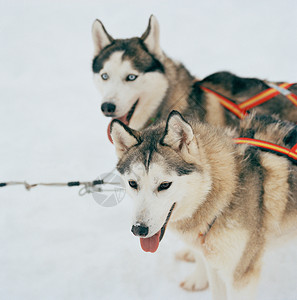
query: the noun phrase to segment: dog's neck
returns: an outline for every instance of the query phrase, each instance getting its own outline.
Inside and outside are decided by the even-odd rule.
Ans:
[[[190,94],[192,90],[192,86],[195,81],[195,79],[185,67],[179,62],[173,60],[165,55],[164,61],[165,71],[168,81],[168,88],[167,92],[159,109],[163,115],[167,115],[170,111],[174,110],[183,111],[188,107],[188,99]]]

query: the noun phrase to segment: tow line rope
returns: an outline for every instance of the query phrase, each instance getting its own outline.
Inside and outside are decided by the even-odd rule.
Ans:
[[[116,187],[115,189],[104,189],[103,190],[102,185],[108,185],[121,186],[121,182],[108,182],[104,180],[107,177],[112,173],[108,173],[105,177],[105,178],[91,181],[73,181],[61,183],[62,182],[56,183],[39,183],[29,184],[28,182],[24,181],[16,181],[0,182],[0,188],[2,187],[18,185],[22,185],[29,191],[33,188],[39,186],[60,187],[64,187],[66,186],[71,187],[78,186],[82,186],[82,187],[79,191],[79,195],[82,196],[88,193],[101,192],[112,192],[116,191]]]

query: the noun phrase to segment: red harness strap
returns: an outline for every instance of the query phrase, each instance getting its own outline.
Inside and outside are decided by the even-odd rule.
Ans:
[[[235,138],[233,139],[236,144],[247,144],[275,152],[277,152],[283,155],[285,155],[292,159],[297,163],[297,144],[295,145],[290,149],[274,144],[264,141],[255,139],[245,138]]]
[[[283,83],[278,86],[272,87],[265,90],[245,101],[237,105],[233,101],[211,89],[201,86],[201,89],[205,91],[213,94],[217,96],[220,100],[221,105],[222,105],[236,115],[238,118],[243,119],[247,114],[248,110],[265,102],[280,94],[281,93],[285,96],[297,107],[297,96],[291,92],[287,90],[290,87],[295,83],[288,84],[290,83]]]

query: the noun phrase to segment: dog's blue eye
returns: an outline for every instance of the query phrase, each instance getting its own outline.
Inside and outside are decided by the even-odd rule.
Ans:
[[[129,74],[126,79],[126,81],[132,81],[137,80],[135,79],[139,76],[133,74]]]
[[[108,74],[107,73],[103,73],[101,76],[102,79],[104,80],[108,80],[109,78]]]
[[[138,188],[137,182],[133,180],[129,180],[129,184],[131,188],[136,189]]]
[[[171,186],[172,182],[163,182],[159,185],[158,190],[159,191],[166,190]]]

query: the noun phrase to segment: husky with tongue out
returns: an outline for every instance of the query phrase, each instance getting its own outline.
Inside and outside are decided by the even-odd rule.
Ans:
[[[288,156],[284,157],[247,144],[236,144],[235,139],[239,137],[258,139],[290,149],[297,144],[297,125],[267,116],[256,117],[251,116],[242,121],[240,129],[223,129],[193,120],[188,122],[175,110],[169,116],[167,122],[156,123],[141,131],[135,131],[119,120],[114,120],[111,125],[111,134],[119,160],[117,168],[126,183],[127,190],[134,202],[135,208],[132,229],[133,234],[140,238],[141,248],[147,252],[156,252],[168,226],[179,234],[192,248],[197,269],[180,285],[187,290],[202,290],[210,284],[214,300],[254,300],[261,267],[261,260],[265,249],[282,236],[297,234],[297,165]],[[188,253],[183,253],[181,258],[188,259]]]

